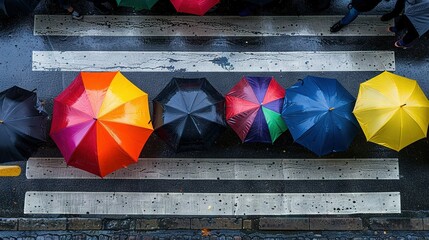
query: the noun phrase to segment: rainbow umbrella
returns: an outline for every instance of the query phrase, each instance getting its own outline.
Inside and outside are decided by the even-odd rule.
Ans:
[[[103,72],[99,73],[81,72],[71,84],[58,96],[54,100],[54,104],[52,124],[50,135],[57,145],[64,157],[67,164],[102,177],[120,168],[124,167],[137,161],[143,147],[153,130],[149,112],[148,95],[136,87],[119,72]]]
[[[283,87],[278,84],[274,77],[252,77],[244,76],[226,95],[226,120],[230,127],[233,129],[243,142],[258,142],[273,143],[287,128],[281,116],[281,111],[283,102],[285,95],[285,91]]]

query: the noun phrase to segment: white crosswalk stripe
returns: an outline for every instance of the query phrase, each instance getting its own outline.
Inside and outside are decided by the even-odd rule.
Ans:
[[[164,193],[103,192],[40,192],[32,191],[25,194],[24,213],[29,214],[109,214],[132,215],[214,215],[218,216],[227,215],[288,215],[321,214],[390,213],[400,213],[400,194],[396,192],[370,193]]]
[[[398,159],[276,159],[221,159],[217,158],[209,159],[200,158],[196,159],[182,158],[141,158],[138,163],[130,165],[126,168],[114,172],[103,178],[108,179],[168,179],[172,180],[176,179],[189,180],[351,180],[355,179],[380,180],[395,180],[399,179],[399,174]],[[26,175],[28,179],[100,179],[99,177],[76,168],[67,166],[63,158],[32,158],[27,161]]]
[[[387,31],[387,28],[392,25],[392,21],[384,22],[379,21],[380,16],[370,15],[359,16],[356,20],[343,30],[337,33],[332,34],[329,30],[330,26],[343,17],[341,16],[252,16],[247,17],[229,16],[112,16],[103,16],[91,15],[87,16],[81,21],[74,21],[69,16],[59,15],[35,15],[34,34],[48,36],[169,36],[210,36],[215,37],[238,36],[249,37],[272,36],[394,36],[394,34]]]
[[[295,215],[401,213],[400,193],[391,191],[382,192],[282,193],[216,193],[146,192],[109,192],[109,188],[101,192],[79,192],[35,191],[25,193],[24,214],[86,214],[157,215]],[[395,55],[393,51],[254,51],[224,51],[92,51],[40,51],[36,48],[32,56],[32,71],[107,71],[140,72],[330,72],[395,71]],[[311,180],[315,181],[374,180],[381,184],[382,180],[399,180],[398,159],[206,159],[145,158],[127,168],[114,172],[103,179],[72,167],[67,167],[62,158],[32,158],[27,163],[27,179],[86,179],[100,183],[107,179],[184,180],[230,180],[239,181],[278,180],[282,181]],[[275,37],[279,36],[292,37],[304,36],[309,37],[394,37],[386,30],[393,22],[380,22],[378,16],[363,15],[343,30],[332,35],[328,28],[342,16],[284,16],[242,17],[224,16],[220,17],[170,16],[87,16],[81,21],[71,21],[70,16],[36,15],[34,19],[34,36],[124,37]]]
[[[134,72],[288,72],[343,71],[395,71],[394,51],[341,51],[309,52],[305,51],[297,52],[168,52],[152,51],[148,52],[132,51],[33,51],[33,71],[111,71]]]

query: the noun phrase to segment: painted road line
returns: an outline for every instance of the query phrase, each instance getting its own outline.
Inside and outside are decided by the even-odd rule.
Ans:
[[[144,179],[193,180],[304,180],[354,180],[358,179],[375,180],[399,180],[398,158],[376,159],[225,159],[217,158],[213,159],[177,158],[140,158],[138,163],[130,165],[126,168],[118,170],[105,177],[105,179]],[[27,179],[102,179],[97,176],[73,167],[67,166],[63,158],[31,158],[27,161],[26,174]]]
[[[394,34],[387,31],[388,27],[393,25],[393,21],[383,22],[379,20],[380,16],[372,15],[363,15],[358,18],[348,26],[339,32],[334,34],[329,31],[330,27],[336,22],[344,16],[331,15],[327,16],[251,16],[247,17],[231,16],[129,16],[107,15],[86,15],[84,19],[80,21],[75,21],[71,19],[69,15],[35,15],[34,20],[34,35],[65,36],[175,36],[211,36],[215,37],[238,36],[252,37],[269,36],[394,36]]]
[[[290,52],[182,52],[160,51],[33,51],[32,66],[33,71],[111,71],[134,72],[300,72],[347,71],[395,71],[395,56],[393,51],[312,51]]]
[[[106,214],[135,215],[214,215],[218,216],[225,215],[286,215],[329,214],[366,214],[375,213],[379,214],[400,213],[400,192],[334,193],[164,193],[116,192],[40,192],[33,191],[25,193],[24,214],[93,214],[102,215]]]
[[[16,177],[20,175],[21,173],[21,168],[20,166],[12,165],[10,166],[0,166],[0,177]]]

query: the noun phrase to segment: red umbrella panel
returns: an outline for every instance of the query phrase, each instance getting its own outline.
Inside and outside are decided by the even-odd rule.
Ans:
[[[201,16],[203,15],[221,1],[217,0],[170,0],[177,12],[192,14]]]
[[[139,89],[129,81],[119,72],[108,72],[96,73],[82,72],[76,78],[62,93],[54,99],[54,104],[52,124],[50,134],[62,153],[67,164],[84,170],[102,177],[116,170],[124,167],[137,161],[143,147],[153,130],[150,118],[148,99],[148,95]]]
[[[258,142],[273,143],[287,128],[281,116],[281,112],[286,90],[272,77],[248,77],[244,76],[226,95],[226,119],[229,126],[233,129],[243,142]]]

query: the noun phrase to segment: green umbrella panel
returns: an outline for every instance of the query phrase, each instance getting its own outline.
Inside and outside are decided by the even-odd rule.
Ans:
[[[118,5],[118,6],[131,7],[135,9],[136,10],[140,10],[145,9],[150,10],[158,0],[116,0]]]

